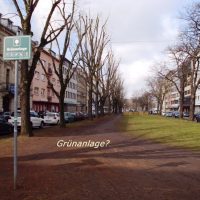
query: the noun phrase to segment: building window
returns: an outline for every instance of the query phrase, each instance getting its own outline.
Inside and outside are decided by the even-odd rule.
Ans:
[[[35,95],[39,95],[39,88],[37,87],[34,88],[34,93]]]
[[[41,96],[45,96],[45,89],[42,88],[41,91]]]
[[[35,79],[39,79],[39,75],[40,75],[38,71],[35,71]]]
[[[45,75],[43,73],[41,76],[41,80],[44,81],[45,81]]]
[[[52,78],[52,83],[54,86],[56,82],[55,78]]]
[[[46,66],[46,61],[44,60],[42,60],[42,63],[45,68]]]

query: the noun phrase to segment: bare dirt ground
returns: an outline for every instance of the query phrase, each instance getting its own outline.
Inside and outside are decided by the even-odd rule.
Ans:
[[[35,130],[35,136],[31,138],[19,138],[18,190],[13,192],[13,168],[12,145],[9,139],[0,139],[0,199],[3,200],[148,200],[200,200],[200,152],[195,152],[171,147],[138,137],[130,136],[118,130],[118,125],[122,116],[115,116],[110,119],[106,118],[97,122],[79,127],[71,127],[61,130],[57,127],[52,127],[41,130]],[[106,147],[97,149],[91,148],[59,148],[55,145],[60,138],[66,141],[71,140],[83,141],[88,140],[103,141],[110,140],[110,144]]]

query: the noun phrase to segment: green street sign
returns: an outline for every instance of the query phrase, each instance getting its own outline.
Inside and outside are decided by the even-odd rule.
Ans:
[[[6,60],[27,60],[31,59],[31,49],[32,51],[31,44],[31,36],[27,35],[23,35],[25,36],[14,36],[4,37],[4,42],[3,55],[3,59]]]

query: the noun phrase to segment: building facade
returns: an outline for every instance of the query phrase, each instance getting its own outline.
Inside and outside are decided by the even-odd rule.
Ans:
[[[55,74],[53,64],[55,64],[57,69],[59,65],[59,59],[55,52],[46,49],[41,52],[40,59],[42,63],[38,62],[32,82],[31,87],[30,106],[32,110],[39,111],[46,111],[59,112],[59,99],[52,90],[50,85],[48,83],[47,78],[49,78],[55,89],[59,94],[60,88],[60,84],[58,76]],[[3,43],[4,37],[9,36],[14,36],[17,32],[21,32],[21,27],[15,26],[11,20],[5,18],[4,19],[0,13],[0,112],[10,111],[14,111],[14,104],[15,72],[14,61],[3,61]],[[80,75],[76,70],[70,80],[65,93],[64,105],[65,111],[74,112],[80,111],[85,112],[87,103],[87,87],[82,74]],[[63,76],[66,76],[68,72],[70,61],[66,59],[63,66]],[[20,108],[20,97],[18,103],[18,108]],[[42,65],[43,65],[47,73],[43,69]]]
[[[14,109],[14,100],[15,76],[15,72],[14,61],[4,61],[3,58],[3,43],[4,37],[16,35],[16,33],[21,31],[20,27],[13,25],[13,22],[9,19],[3,18],[1,12],[0,14],[0,112],[4,111],[13,111]],[[19,104],[21,103],[18,100]]]
[[[87,93],[88,95],[87,90],[87,83],[84,77],[84,74],[81,69],[77,69],[77,111],[80,112],[87,112]]]
[[[47,75],[49,79],[50,78],[51,82],[54,86],[55,90],[59,92],[60,88],[60,83],[53,69],[53,64],[52,57],[53,55],[54,62],[57,67],[58,67],[59,63],[59,61],[53,53],[48,50],[43,50],[41,53],[41,58],[40,58],[42,63],[38,62],[32,82],[31,89],[31,100],[32,98],[31,105],[32,109],[36,111],[46,111],[59,112],[59,101],[57,97],[53,91],[52,91],[51,87],[48,83]],[[42,65],[43,65],[46,70],[47,74],[46,75],[43,69]]]

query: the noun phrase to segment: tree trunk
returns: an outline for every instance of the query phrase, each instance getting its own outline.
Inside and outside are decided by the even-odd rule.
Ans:
[[[26,61],[22,61],[21,68],[21,72],[20,89],[20,100],[21,118],[21,135],[26,135],[33,136],[31,124],[30,119],[30,85],[28,81],[28,64]]]
[[[92,100],[93,86],[93,78],[91,75],[90,80],[90,84],[88,94],[88,115],[89,119],[92,119],[93,118],[92,111]]]
[[[182,120],[183,116],[183,112],[184,98],[184,91],[181,91],[180,94],[180,98],[179,107],[180,105],[179,111],[180,113],[179,118],[181,118]]]
[[[180,93],[179,91],[180,98],[179,107],[180,105],[179,111],[180,113],[179,118],[183,119],[183,111],[184,107],[183,109],[184,103],[184,95],[185,83],[185,79],[181,78],[183,79],[180,79]]]
[[[194,119],[195,105],[195,93],[196,93],[194,88],[192,86],[191,88],[191,92],[190,107],[190,113],[189,120],[193,121]]]
[[[102,117],[104,114],[104,110],[105,100],[103,99],[101,99],[100,104],[100,110]]]
[[[157,97],[157,113],[159,113],[160,103],[160,101]]]
[[[97,80],[96,85],[96,94],[95,107],[95,116],[98,117],[99,115],[99,104],[98,106],[99,98],[98,90],[99,84]]]
[[[108,100],[108,113],[111,114],[111,100],[109,95]]]
[[[60,112],[60,126],[61,128],[65,128],[67,126],[65,126],[64,111],[64,103],[65,91],[64,90],[62,91],[61,89],[60,94],[59,102]]]

